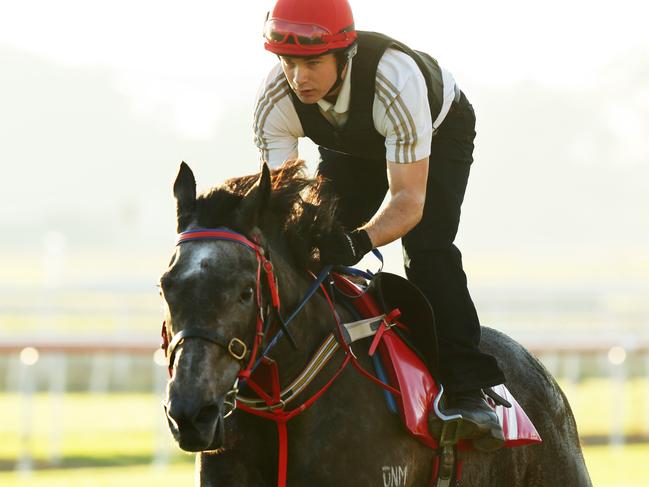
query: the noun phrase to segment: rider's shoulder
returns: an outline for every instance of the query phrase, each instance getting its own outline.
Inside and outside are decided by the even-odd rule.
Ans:
[[[377,79],[395,87],[400,90],[406,85],[413,82],[425,85],[425,80],[422,73],[414,59],[404,52],[394,48],[388,48],[381,57],[377,69]]]
[[[282,87],[288,90],[288,84],[286,83],[286,79],[279,62],[268,71],[266,75],[262,80],[259,90],[259,95],[262,96],[266,93],[271,91],[276,92],[277,90],[282,91]]]

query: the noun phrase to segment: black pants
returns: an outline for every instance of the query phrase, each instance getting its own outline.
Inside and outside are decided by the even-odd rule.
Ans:
[[[460,251],[454,244],[459,222],[462,203],[473,158],[475,131],[475,117],[473,109],[463,93],[460,100],[454,104],[432,141],[426,199],[423,216],[419,224],[402,238],[404,262],[407,277],[419,287],[430,301],[435,313],[440,356],[439,377],[449,391],[460,391],[495,385],[505,382],[504,375],[493,357],[479,351],[480,326],[475,307],[469,294]],[[321,148],[318,172],[329,180],[327,189],[339,197],[339,217],[346,228],[353,229],[367,222],[379,209],[388,188],[385,160],[362,159]]]

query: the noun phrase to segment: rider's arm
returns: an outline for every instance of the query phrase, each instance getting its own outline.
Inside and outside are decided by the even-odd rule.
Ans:
[[[365,225],[361,228],[367,232],[374,247],[378,247],[389,243],[403,236],[409,231],[421,220],[426,196],[426,185],[429,161],[427,157],[410,164],[388,163],[388,178],[390,190],[390,199],[387,205],[380,211]]]
[[[388,181],[390,190],[389,203],[361,228],[367,231],[374,247],[379,247],[400,238],[413,228],[421,219],[425,202],[430,150],[433,130],[426,83],[421,72],[412,58],[401,52],[388,50],[381,59],[377,72],[377,88],[373,110],[376,130],[385,136]]]

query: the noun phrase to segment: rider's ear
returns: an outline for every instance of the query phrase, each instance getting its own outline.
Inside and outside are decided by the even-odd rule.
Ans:
[[[180,166],[179,171],[173,186],[173,192],[176,200],[177,210],[177,232],[180,233],[186,228],[192,219],[196,208],[196,183],[194,175],[189,166],[183,161]]]
[[[264,163],[258,180],[245,195],[239,207],[236,220],[241,227],[251,229],[257,225],[263,212],[267,205],[270,198],[271,186],[271,182],[270,171],[268,165]]]

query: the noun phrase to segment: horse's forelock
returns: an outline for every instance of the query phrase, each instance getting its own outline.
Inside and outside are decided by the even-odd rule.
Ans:
[[[323,179],[307,177],[304,161],[297,159],[287,161],[281,166],[271,171],[271,193],[266,210],[276,218],[263,219],[273,228],[262,228],[266,233],[273,234],[279,231],[286,237],[288,246],[295,257],[301,265],[310,265],[315,236],[328,231],[336,225],[335,216],[336,201],[322,193]],[[259,178],[259,174],[233,178],[199,196],[197,200],[198,224],[205,227],[229,226],[238,231],[237,222],[233,220],[237,208],[249,191]]]

